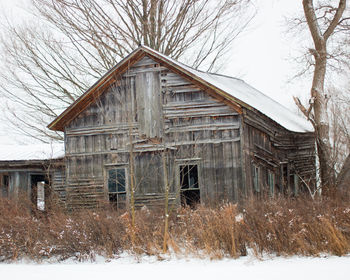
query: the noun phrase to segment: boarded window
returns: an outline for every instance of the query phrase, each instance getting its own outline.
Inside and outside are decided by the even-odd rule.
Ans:
[[[200,193],[198,175],[198,165],[194,164],[196,165],[179,165],[180,177],[181,199],[182,206],[183,205],[188,205],[192,207],[196,205],[198,203],[200,203]]]
[[[109,169],[108,172],[108,185],[109,201],[115,205],[117,209],[125,209],[126,203],[126,169],[124,168],[116,168],[114,169]]]

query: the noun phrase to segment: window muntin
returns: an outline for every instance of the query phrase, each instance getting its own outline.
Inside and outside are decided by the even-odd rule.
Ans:
[[[115,168],[107,170],[108,182],[108,188],[109,200],[110,202],[115,204],[118,209],[120,209],[125,208],[126,204],[126,187],[127,183],[126,176],[126,168]]]

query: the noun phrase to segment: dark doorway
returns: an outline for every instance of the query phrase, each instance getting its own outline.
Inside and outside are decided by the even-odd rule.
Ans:
[[[190,206],[192,209],[196,204],[200,203],[200,192],[198,178],[198,165],[181,165],[179,166],[180,170],[180,178],[181,204],[184,206]]]
[[[46,211],[49,205],[49,199],[51,194],[51,190],[49,186],[49,180],[46,175],[42,174],[35,174],[31,175],[31,196],[30,196],[32,204],[34,209],[44,210],[45,209]],[[44,191],[44,196],[38,200],[38,183],[40,182],[44,182],[44,188],[43,193]]]
[[[0,174],[0,196],[7,197],[9,196],[9,175],[7,174]]]

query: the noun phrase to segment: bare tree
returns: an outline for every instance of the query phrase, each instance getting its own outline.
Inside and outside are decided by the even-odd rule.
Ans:
[[[334,163],[336,172],[338,173],[336,183],[337,187],[344,190],[350,186],[350,114],[349,116],[350,108],[350,95],[349,82],[347,85],[343,86],[341,90],[332,86],[326,93],[333,97],[329,100],[330,123],[330,134],[332,146],[332,159]]]
[[[313,67],[313,76],[310,100],[308,108],[303,105],[298,98],[294,98],[298,107],[311,122],[315,128],[317,149],[320,167],[320,174],[322,189],[325,194],[329,193],[331,186],[335,186],[335,169],[331,154],[331,147],[329,133],[329,120],[327,112],[327,104],[329,98],[325,91],[325,82],[327,66],[331,58],[335,59],[339,62],[345,58],[345,54],[336,53],[337,48],[331,49],[335,52],[329,52],[329,45],[332,39],[338,32],[347,31],[346,26],[348,26],[349,18],[345,16],[346,6],[346,0],[332,1],[318,1],[318,5],[314,6],[314,0],[303,0],[303,5],[305,20],[312,37],[313,47],[309,49],[309,53],[312,57],[309,65]],[[333,4],[337,1],[337,5]],[[300,20],[301,24],[304,21]]]
[[[49,136],[60,140],[60,135],[47,131],[44,125],[54,118],[87,89],[89,85],[140,44],[146,45],[171,57],[182,61],[194,67],[212,71],[220,66],[233,41],[243,30],[255,14],[255,10],[250,0],[181,0],[177,1],[151,0],[32,0],[35,16],[40,18],[39,23],[15,25],[8,21],[7,30],[1,37],[2,59],[5,64],[1,72],[2,81],[1,85],[2,93],[8,97],[13,108],[21,105],[21,111],[26,114],[14,114],[10,116],[23,131],[44,140]],[[40,119],[40,124],[34,124],[34,119]]]
[[[331,148],[332,152],[331,156],[335,166],[336,171],[340,172],[345,161],[347,156],[350,154],[350,114],[349,116],[350,108],[350,92],[349,85],[345,86],[340,89],[334,86],[327,88],[327,95],[331,96],[328,105],[329,114],[330,122],[330,130]]]

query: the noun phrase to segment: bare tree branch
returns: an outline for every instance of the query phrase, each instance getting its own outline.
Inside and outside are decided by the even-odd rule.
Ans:
[[[12,24],[8,21],[7,30],[1,34],[0,44],[4,66],[0,73],[0,93],[22,108],[10,118],[24,118],[35,111],[41,121],[41,129],[35,129],[26,121],[19,120],[18,125],[28,132],[32,131],[34,136],[44,140],[50,133],[44,126],[58,115],[64,108],[78,97],[93,83],[141,43],[176,59],[182,60],[196,68],[215,70],[217,65],[221,64],[234,39],[244,30],[255,14],[255,9],[250,0],[180,0],[176,1],[154,0],[33,0],[33,14],[40,19],[41,26],[29,23],[20,25]]]
[[[336,52],[337,47],[332,48],[333,53],[329,51],[329,47],[335,39],[341,23],[346,22],[347,16],[343,16],[346,9],[346,0],[338,0],[338,5],[334,6],[332,1],[323,1],[303,0],[304,17],[312,37],[313,47],[308,49],[312,58],[311,62],[307,59],[309,66],[313,65],[313,77],[310,98],[311,102],[309,108],[304,107],[298,98],[294,98],[296,105],[311,122],[315,129],[316,142],[320,168],[320,175],[323,192],[327,194],[331,194],[335,185],[335,180],[336,174],[335,167],[335,163],[332,157],[332,149],[330,135],[330,125],[327,106],[329,98],[325,92],[325,83],[327,66],[330,67],[329,61],[332,59],[339,62],[346,60],[346,54],[341,52]],[[303,23],[304,19],[294,21],[298,25]],[[317,7],[314,6],[314,2],[317,2]]]
[[[325,40],[327,40],[333,33],[336,27],[338,26],[344,12],[346,5],[346,0],[340,0],[339,3],[338,7],[335,10],[336,12],[333,18],[323,36],[324,36]]]

